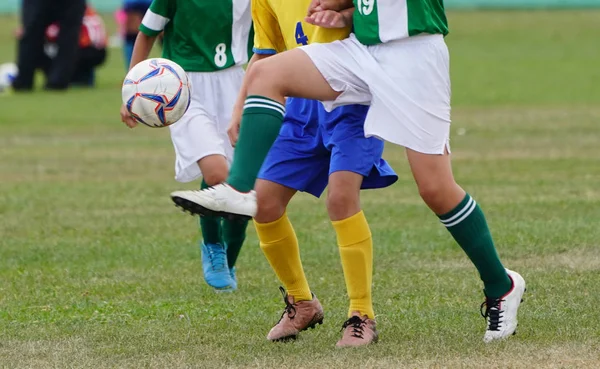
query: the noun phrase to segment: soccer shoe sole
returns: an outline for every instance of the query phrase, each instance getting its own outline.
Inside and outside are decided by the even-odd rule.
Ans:
[[[377,332],[376,334],[371,342],[369,342],[359,345],[346,345],[338,346],[336,343],[336,349],[341,349],[354,348],[366,346],[370,345],[375,344],[379,341],[378,334]]]
[[[215,288],[211,286],[216,294],[227,294],[232,293],[236,291],[236,288],[231,287],[219,288]]]
[[[207,216],[221,217],[228,220],[232,220],[247,221],[253,219],[248,216],[224,212],[220,212],[209,209],[187,199],[177,196],[171,196],[172,201],[174,202],[177,207],[181,208],[184,212],[188,212],[192,215]]]
[[[291,335],[282,337],[275,339],[269,341],[273,342],[288,342],[296,340],[299,334],[294,334],[296,335]],[[323,319],[320,319],[299,331],[301,332],[305,331],[309,329],[314,329],[318,325],[324,324],[323,323]]]

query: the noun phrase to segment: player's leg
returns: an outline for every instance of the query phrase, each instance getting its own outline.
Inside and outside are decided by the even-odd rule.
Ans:
[[[311,293],[301,263],[298,242],[294,229],[286,213],[288,203],[297,191],[292,188],[271,181],[258,179],[256,188],[259,210],[254,220],[261,249],[291,298],[295,301],[311,300]]]
[[[232,159],[234,150],[226,133],[230,123],[234,106],[244,77],[244,70],[241,66],[236,66],[220,72],[206,74],[206,78],[212,83],[206,83],[202,86],[197,86],[196,89],[201,89],[204,97],[205,104],[210,105],[210,110],[216,117],[217,129],[222,138],[222,146],[230,163]],[[227,254],[227,261],[234,286],[237,287],[236,264],[243,245],[246,238],[246,231],[248,224],[248,220],[242,219],[237,219],[223,218],[222,223],[222,232],[223,242],[226,248]],[[222,178],[218,183],[225,182]]]
[[[232,278],[227,256],[227,249],[225,241],[225,229],[222,217],[214,215],[208,215],[199,218],[199,222],[203,240],[200,246],[205,279],[209,285],[217,289],[237,289],[237,283]],[[220,154],[216,154],[206,156],[197,161],[198,166],[202,174],[203,178],[201,185],[201,189],[209,188],[220,183],[224,182],[227,176],[229,167],[226,157]]]
[[[275,326],[268,332],[267,339],[274,341],[278,341],[296,338],[301,331],[315,326],[322,323],[323,317],[323,310],[319,301],[311,292],[302,266],[298,242],[294,229],[286,213],[287,205],[297,190],[276,183],[259,179],[256,185],[257,200],[259,209],[254,221],[261,249],[278,278],[284,287],[280,287],[285,305],[284,312]]]
[[[262,250],[284,288],[284,301],[286,305],[284,313],[279,321],[268,334],[268,339],[277,340],[295,337],[303,330],[322,321],[323,311],[318,299],[311,293],[301,262],[298,241],[294,230],[286,213],[287,205],[296,191],[304,191],[319,197],[327,185],[328,161],[327,153],[320,143],[316,115],[312,114],[319,102],[293,99],[288,102],[289,111],[280,134],[263,164],[256,186],[258,211],[254,219],[257,232]]]
[[[327,209],[335,231],[349,299],[348,320],[344,323],[342,339],[337,343],[338,347],[365,345],[377,341],[377,334],[372,299],[373,243],[369,226],[360,204],[360,188],[380,188],[388,186],[396,181],[397,177],[391,168],[381,158],[384,146],[382,141],[372,138],[364,138],[363,122],[368,108],[364,106],[343,106],[324,116],[328,118],[323,123],[329,130],[324,136],[325,145],[331,149],[330,170],[327,200]]]
[[[484,337],[486,341],[511,335],[516,327],[516,314],[524,288],[524,280],[517,274],[505,269],[499,259],[485,218],[477,203],[455,182],[452,171],[448,145],[450,128],[450,87],[448,50],[441,35],[419,36],[399,42],[375,46],[370,51],[376,56],[378,71],[368,76],[373,96],[373,102],[365,123],[366,135],[375,135],[406,147],[408,159],[421,196],[427,205],[433,210],[477,268],[484,284],[487,304],[488,331]]]
[[[286,213],[286,206],[296,192],[296,190],[277,183],[259,179],[256,185],[257,201],[259,205],[258,213],[254,220],[261,249],[283,286],[279,288],[282,293],[285,307],[280,319],[272,328],[267,335],[267,339],[273,341],[281,341],[296,338],[301,331],[314,327],[323,322],[323,309],[318,299],[311,292],[303,268],[301,261],[298,242],[294,229]]]
[[[248,72],[248,96],[244,110],[239,138],[234,155],[234,159],[229,177],[227,182],[236,189],[243,192],[253,189],[255,180],[262,163],[279,132],[285,110],[285,96],[303,97],[320,100],[334,100],[339,93],[332,89],[305,53],[300,50],[292,50],[257,62]]]
[[[468,194],[454,181],[450,161],[450,155],[428,155],[407,149],[407,156],[421,196],[425,202],[439,218],[441,222],[448,230],[476,267],[483,282],[487,308],[488,328],[484,340],[489,341],[512,334],[516,328],[516,314],[525,286],[524,280],[518,273],[505,269],[498,256],[484,213],[474,199]]]
[[[330,174],[327,201],[327,209],[335,231],[350,305],[348,311],[348,318],[343,326],[344,333],[341,340],[337,342],[337,347],[358,346],[378,341],[374,313],[372,301],[373,245],[372,238],[368,222],[360,206],[360,190],[363,180],[363,175],[348,171],[338,171]]]
[[[237,289],[237,283],[236,266],[239,255],[246,239],[246,232],[249,221],[244,219],[230,219],[224,218],[222,221],[222,225],[223,243],[225,244],[227,256],[227,263],[230,271],[230,275],[234,285]]]
[[[488,297],[497,298],[502,296],[511,289],[511,282],[497,254],[484,214],[476,203],[455,181],[452,173],[450,155],[435,155],[423,154],[413,150],[407,149],[407,157],[421,197],[430,208],[441,220],[478,269]]]
[[[206,156],[197,161],[198,166],[203,176],[201,186],[202,190],[203,189],[216,185],[225,181],[228,173],[228,163],[225,157],[219,154],[215,154]],[[221,217],[215,216],[206,216],[200,217],[199,221],[202,232],[203,239],[205,244],[221,244],[223,239],[221,227]]]
[[[235,214],[245,217],[253,217],[256,212],[256,200],[253,193],[245,193],[252,190],[262,163],[278,134],[285,112],[284,101],[286,96],[304,97],[320,100],[334,100],[340,94],[333,89],[304,51],[295,49],[268,58],[255,63],[248,72],[248,95],[244,108],[240,133],[234,154],[234,159],[226,185],[218,186],[210,191],[175,191],[171,196],[177,204],[193,212],[200,213],[215,211],[226,214]]]
[[[209,187],[223,182],[227,176],[229,165],[227,159],[227,152],[223,147],[224,139],[217,129],[214,117],[206,111],[206,107],[200,100],[201,96],[195,94],[186,113],[179,121],[169,127],[176,156],[175,167],[175,179],[180,182],[191,182],[203,178],[203,187]],[[227,262],[226,248],[223,242],[223,234],[221,228],[221,218],[213,214],[209,214],[199,220],[203,238],[200,245],[203,266],[204,278],[209,285],[216,289],[225,289],[229,290],[234,288]],[[194,84],[200,86],[205,82],[203,75],[190,73],[190,78]]]

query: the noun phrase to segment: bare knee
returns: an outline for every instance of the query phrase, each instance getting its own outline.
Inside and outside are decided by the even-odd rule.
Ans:
[[[359,212],[360,210],[360,203],[358,191],[345,191],[332,191],[328,192],[326,204],[327,204],[327,209],[331,220],[335,221],[345,219]]]
[[[278,70],[272,66],[268,59],[255,62],[247,73],[246,77],[248,88],[247,90],[249,95],[257,95],[273,97],[279,97],[282,93],[283,84],[281,82],[284,80],[278,74]]]
[[[419,193],[421,197],[430,209],[439,215],[444,214],[452,210],[460,201],[464,195],[464,191],[455,183],[450,184],[438,181],[433,180],[418,184]]]
[[[215,154],[206,156],[198,160],[197,164],[199,168],[202,173],[204,181],[207,185],[212,186],[225,182],[227,178],[229,170],[227,161],[225,157],[221,155]]]
[[[261,60],[255,62],[252,66],[247,72],[245,77],[247,82],[248,89],[252,89],[257,87],[261,80],[265,78],[268,69],[264,67],[264,62]]]
[[[255,221],[259,223],[269,223],[275,221],[280,218],[284,213],[287,207],[277,197],[271,196],[263,191],[257,191],[257,213],[255,217]]]
[[[215,171],[217,172],[210,172],[203,174],[203,178],[205,183],[209,186],[214,186],[221,183],[225,182],[227,178],[227,172],[219,172]]]
[[[268,223],[273,222],[281,218],[285,212],[289,202],[295,193],[295,190],[269,181],[259,179],[256,184],[255,188],[257,199],[257,213],[254,218],[257,223]]]

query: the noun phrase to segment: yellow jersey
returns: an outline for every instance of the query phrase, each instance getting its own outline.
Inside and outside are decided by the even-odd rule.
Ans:
[[[255,33],[253,53],[266,55],[274,54],[312,43],[326,43],[347,38],[352,28],[336,29],[328,29],[315,26],[304,22],[311,0],[252,0],[251,7]]]

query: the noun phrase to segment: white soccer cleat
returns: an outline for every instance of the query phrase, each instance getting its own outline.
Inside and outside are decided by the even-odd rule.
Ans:
[[[497,299],[486,298],[486,301],[482,304],[482,314],[487,320],[487,330],[484,336],[484,342],[488,343],[497,340],[501,340],[515,334],[518,322],[517,317],[518,309],[522,301],[522,297],[526,289],[526,283],[522,276],[516,272],[506,269],[508,275],[512,282],[512,286],[511,290],[501,297]],[[483,306],[487,306],[484,313]]]
[[[245,193],[239,192],[227,184],[223,183],[203,190],[185,191],[178,191],[171,193],[172,200],[179,206],[185,210],[197,215],[220,216],[228,218],[251,218],[255,216],[257,209],[257,203],[255,190]]]

